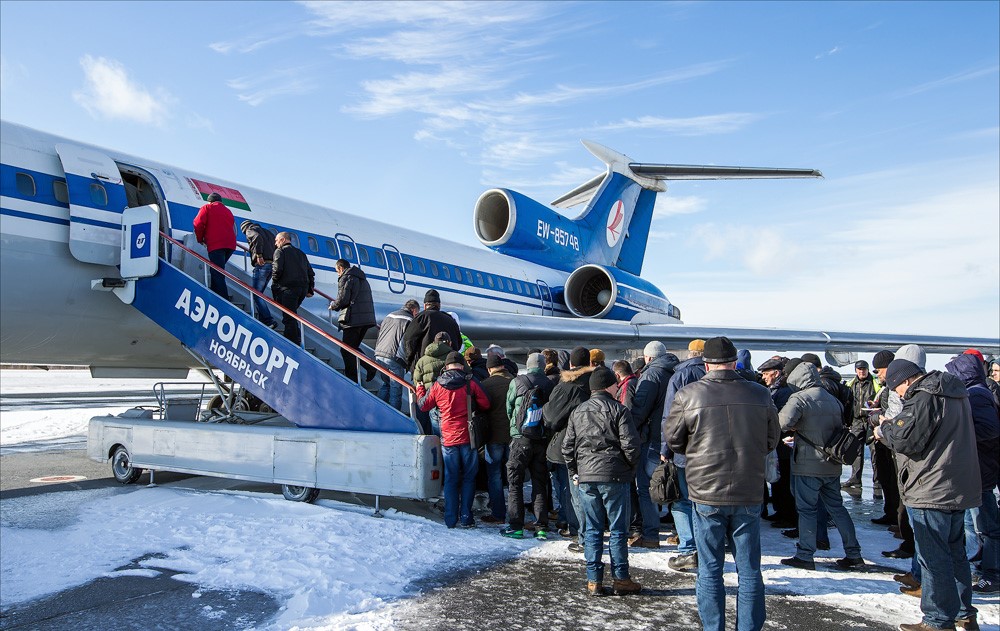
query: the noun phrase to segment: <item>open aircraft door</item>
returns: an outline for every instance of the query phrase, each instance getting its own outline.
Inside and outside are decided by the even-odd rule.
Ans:
[[[551,290],[545,281],[537,280],[536,282],[538,289],[541,302],[542,311],[542,315],[550,316],[554,315],[554,308]]]
[[[71,254],[79,261],[105,265],[118,265],[121,245],[121,214],[128,204],[122,178],[117,165],[111,158],[95,150],[69,144],[57,144],[56,148],[65,172],[70,204],[70,222],[69,245]]]

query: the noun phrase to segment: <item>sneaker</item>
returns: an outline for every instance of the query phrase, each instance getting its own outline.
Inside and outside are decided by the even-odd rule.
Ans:
[[[800,569],[815,570],[815,562],[810,560],[801,559],[797,557],[791,557],[791,558],[780,559],[780,563],[784,565]]]
[[[558,534],[563,537],[568,538],[578,537],[578,533],[573,531],[567,527],[559,530]]]
[[[505,518],[498,518],[491,515],[488,515],[481,518],[481,522],[489,524],[500,524],[505,522]]]
[[[636,594],[641,591],[641,585],[629,578],[624,579],[615,579],[613,582],[613,594],[617,596]]]
[[[548,537],[548,532],[540,528],[535,532],[534,538],[541,540],[546,540]]]
[[[846,570],[854,568],[860,568],[865,566],[865,561],[862,557],[853,558],[846,557],[835,561],[834,566],[838,569]]]
[[[567,548],[570,552],[579,553],[584,553],[584,547],[577,542],[571,542]]]
[[[505,537],[515,539],[523,539],[523,530],[517,530],[507,527],[500,530],[500,534]]]
[[[883,515],[882,517],[871,519],[871,523],[879,525],[883,525],[887,526],[897,524],[898,520],[895,516]]]
[[[667,564],[669,568],[676,571],[695,570],[698,568],[697,552],[689,554],[680,554],[669,559]]]
[[[908,572],[904,574],[893,575],[893,580],[911,588],[919,588],[921,584],[913,577],[911,573]]]
[[[587,586],[587,592],[589,596],[594,597],[604,596],[606,592],[604,586],[599,582],[592,581],[588,581]]]
[[[965,629],[968,631],[979,631],[980,628],[975,615],[964,618],[960,618],[955,620],[956,629]]]
[[[898,590],[903,594],[917,598],[922,598],[922,590],[920,586],[915,587],[909,587],[905,585],[901,585]]]
[[[984,578],[982,578],[972,586],[972,591],[976,593],[985,594],[995,594],[1000,592],[1000,583]]]

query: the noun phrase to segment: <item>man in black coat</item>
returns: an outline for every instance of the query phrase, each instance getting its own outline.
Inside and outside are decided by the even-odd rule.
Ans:
[[[315,275],[306,254],[292,244],[289,232],[280,232],[276,237],[272,273],[272,295],[277,302],[293,313],[297,313],[298,308],[306,297],[312,296],[314,291]],[[283,335],[297,345],[301,345],[301,334],[298,322],[295,317],[283,312]]]
[[[462,339],[459,326],[451,316],[440,310],[441,305],[439,292],[431,288],[425,293],[424,302],[424,310],[417,315],[408,325],[403,337],[407,365],[412,372],[418,359],[423,356],[426,347],[434,341],[434,337],[440,332],[448,333],[452,348],[459,353],[462,349]]]
[[[339,259],[336,263],[338,278],[338,297],[328,305],[331,311],[340,311],[339,324],[342,331],[342,340],[346,346],[355,349],[359,348],[365,334],[376,322],[374,306],[371,289],[364,272],[358,267],[353,267],[344,259]],[[355,354],[346,348],[342,348],[341,352],[344,364],[344,373],[347,378],[356,382],[358,361]],[[362,362],[366,369],[366,380],[370,380],[375,373],[370,364]]]

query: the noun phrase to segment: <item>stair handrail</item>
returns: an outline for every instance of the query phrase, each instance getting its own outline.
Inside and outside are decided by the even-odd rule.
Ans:
[[[188,253],[193,255],[203,263],[220,272],[244,289],[261,298],[268,304],[276,307],[284,313],[289,315],[301,324],[309,328],[327,340],[344,349],[384,376],[388,377],[405,387],[411,394],[415,401],[416,389],[412,384],[397,376],[377,362],[358,350],[345,344],[313,324],[305,320],[285,307],[255,289],[224,269],[220,267],[174,238],[161,231],[159,235]],[[316,292],[325,297],[322,293]]]

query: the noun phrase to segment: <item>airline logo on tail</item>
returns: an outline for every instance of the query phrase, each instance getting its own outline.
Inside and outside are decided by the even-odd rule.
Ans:
[[[614,247],[620,240],[623,228],[622,224],[624,217],[624,203],[619,199],[612,207],[608,216],[608,221],[606,225],[606,240],[609,247]]]

